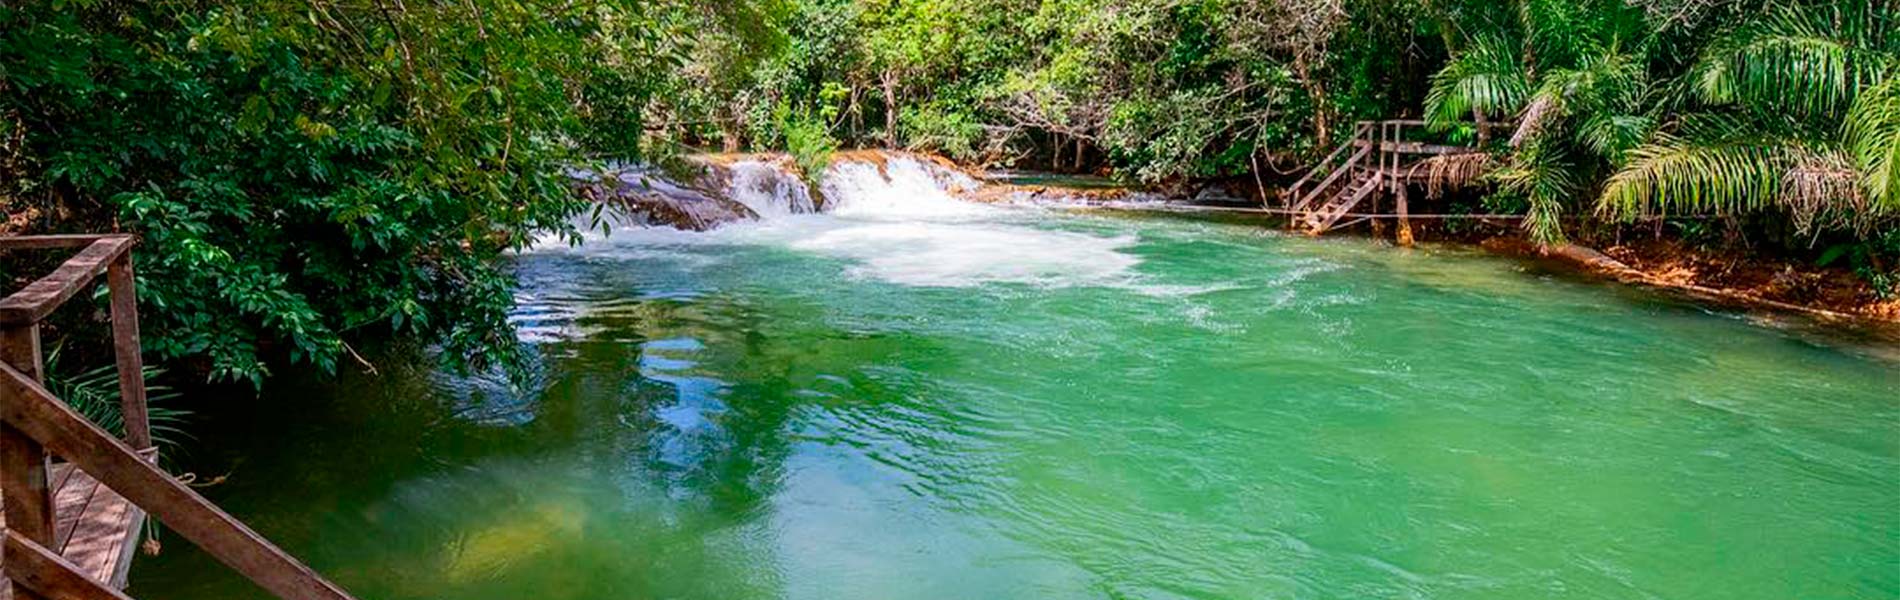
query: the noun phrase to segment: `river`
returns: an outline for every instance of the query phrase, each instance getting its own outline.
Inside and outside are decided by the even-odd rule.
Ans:
[[[380,376],[279,377],[256,399],[206,415],[181,462],[226,480],[205,493],[363,599],[514,599],[1487,598],[1893,598],[1900,594],[1900,372],[1891,347],[1778,326],[1629,289],[1539,272],[1520,262],[1444,246],[1402,251],[1359,239],[1308,239],[1251,224],[958,203],[915,181],[883,184],[859,172],[830,214],[787,214],[704,233],[626,228],[573,247],[548,242],[514,259],[521,286],[514,320],[535,357],[528,386],[445,373],[425,361],[379,363]],[[162,554],[136,563],[131,594],[145,600],[267,597],[172,534]]]

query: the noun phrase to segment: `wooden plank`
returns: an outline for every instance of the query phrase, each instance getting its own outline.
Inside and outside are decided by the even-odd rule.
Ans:
[[[44,377],[43,356],[38,325],[0,326],[0,361],[11,366],[33,381],[42,381]]]
[[[98,482],[92,478],[81,473],[68,462],[55,467],[55,471],[62,475],[54,479],[60,482],[54,486],[55,530],[54,543],[47,546],[53,550],[61,552],[72,539],[73,533],[83,519],[99,488]]]
[[[128,543],[134,521],[143,518],[143,514],[124,498],[103,485],[95,485],[87,506],[67,541],[58,551],[61,556],[79,569],[81,573],[103,582],[109,582],[117,576],[122,551]]]
[[[108,266],[107,273],[114,352],[119,379],[120,401],[126,441],[135,449],[145,449],[152,446],[142,361],[136,290],[131,253],[122,254]]]
[[[284,600],[354,600],[348,594],[176,480],[143,459],[130,447],[97,427],[59,401],[36,382],[9,366],[0,365],[0,397],[12,397],[13,401],[0,404],[0,420],[18,428],[72,462],[222,562]]]
[[[116,259],[131,247],[133,239],[129,236],[111,236],[99,239],[76,254],[50,274],[30,284],[21,290],[0,300],[0,326],[36,323],[81,290],[105,269],[109,263]]]
[[[110,566],[109,575],[104,582],[113,589],[124,590],[129,584],[129,573],[140,544],[147,515],[144,511],[135,505],[130,505],[131,513],[128,517],[129,521],[117,554]]]
[[[78,471],[70,463],[60,462],[55,462],[49,468],[49,484],[57,496],[59,491],[71,481],[72,475]]]
[[[1376,147],[1383,152],[1401,154],[1436,155],[1459,154],[1474,152],[1473,148],[1462,146],[1431,144],[1416,142],[1399,142],[1385,141],[1381,142],[1357,141],[1354,146],[1365,148]]]
[[[4,571],[7,578],[33,595],[51,600],[131,600],[128,596],[82,574],[77,567],[46,548],[16,532],[7,531],[4,546]]]
[[[49,545],[54,541],[55,529],[52,490],[48,473],[49,460],[43,447],[23,432],[0,422],[0,498],[4,507],[0,509],[8,529],[44,545]],[[38,326],[30,323],[18,326],[0,326],[0,363],[23,372],[22,376],[37,382],[44,376]],[[14,600],[39,600],[41,596],[28,588],[17,589],[9,583],[6,590]],[[17,399],[0,392],[0,405],[13,404]]]
[[[19,249],[23,250],[65,248],[77,248],[89,245],[102,238],[120,234],[55,234],[49,235],[9,236],[0,237],[0,250],[10,250]]]
[[[1362,148],[1348,159],[1346,165],[1337,170],[1313,187],[1314,193],[1303,199],[1295,206],[1295,210],[1305,210],[1313,198],[1317,197],[1319,192],[1327,189],[1340,177],[1355,170],[1359,164],[1370,152],[1370,148]]]
[[[8,528],[44,545],[52,545],[55,536],[53,503],[48,470],[48,459],[42,446],[19,429],[0,424],[0,497],[4,497],[4,514]],[[43,376],[38,327],[30,325],[0,328],[0,362],[21,373],[21,377],[37,382]],[[21,399],[0,393],[0,405],[12,405]]]
[[[56,487],[55,501],[60,535],[58,543],[50,548],[81,569],[85,574],[106,582],[115,589],[123,589],[143,524],[145,513],[108,487],[104,486],[69,463],[60,463],[54,467],[56,481],[64,477],[65,483]],[[140,452],[148,462],[156,462],[156,450]]]

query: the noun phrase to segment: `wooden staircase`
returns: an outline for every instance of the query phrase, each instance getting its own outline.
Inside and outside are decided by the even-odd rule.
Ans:
[[[1428,157],[1476,151],[1473,147],[1429,143],[1407,139],[1407,128],[1415,136],[1425,131],[1423,120],[1388,120],[1358,122],[1351,137],[1279,195],[1292,216],[1290,225],[1314,235],[1372,218],[1357,211],[1370,200],[1376,209],[1377,200],[1388,195],[1395,198],[1402,240],[1409,240],[1407,185],[1420,178],[1414,167]]]
[[[1331,229],[1348,213],[1356,207],[1367,197],[1386,184],[1384,175],[1374,170],[1359,168],[1355,168],[1349,182],[1327,197],[1316,206],[1309,206],[1299,217],[1301,224],[1311,231],[1317,233]]]
[[[0,237],[0,251],[77,251],[50,274],[0,299],[0,600],[130,600],[122,590],[142,523],[149,516],[282,600],[353,600],[351,595],[222,510],[156,465],[147,412],[131,251],[136,239],[127,235],[50,235]],[[89,288],[104,275],[115,356],[118,368],[125,438],[114,437],[83,417],[45,387],[40,332],[42,321],[53,311]]]

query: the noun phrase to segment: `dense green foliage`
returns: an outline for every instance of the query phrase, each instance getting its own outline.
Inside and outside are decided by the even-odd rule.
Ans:
[[[0,4],[0,174],[10,232],[129,230],[143,235],[139,256],[147,347],[162,359],[192,359],[215,378],[257,379],[274,355],[331,369],[350,351],[344,340],[359,329],[389,332],[443,345],[449,355],[476,363],[509,357],[510,280],[494,259],[531,241],[537,231],[568,231],[568,216],[578,210],[563,172],[589,150],[637,156],[644,129],[642,108],[685,61],[684,39],[713,11],[681,2],[334,2],[326,0],[169,0],[157,2],[37,2]]]
[[[1891,0],[1514,0],[1506,2],[1466,0],[802,0],[771,23],[786,41],[751,53],[695,53],[692,93],[658,100],[676,122],[703,124],[681,135],[723,141],[726,148],[780,148],[785,120],[759,117],[787,112],[831,115],[830,133],[849,145],[888,145],[941,152],[964,160],[1080,171],[1102,169],[1139,180],[1287,173],[1332,146],[1354,120],[1422,116],[1468,140],[1500,128],[1484,178],[1493,188],[1492,209],[1528,211],[1530,233],[1544,241],[1562,238],[1567,216],[1621,218],[1658,213],[1770,214],[1798,235],[1846,231],[1865,239],[1900,213],[1894,168],[1900,137],[1900,94],[1893,83],[1900,60],[1900,17]]]
[[[1499,151],[1506,163],[1492,178],[1528,203],[1532,233],[1543,239],[1561,238],[1558,214],[1591,206],[1612,217],[1657,212],[1734,214],[1768,212],[1785,216],[1797,234],[1847,229],[1865,235],[1900,212],[1891,163],[1900,110],[1892,83],[1900,74],[1900,17],[1888,7],[1850,1],[1803,5],[1764,3],[1738,15],[1668,13],[1669,20],[1615,0],[1582,3],[1530,0],[1514,20],[1472,40],[1436,77],[1427,107],[1431,118],[1447,127],[1476,115],[1515,120],[1514,134]],[[1716,17],[1738,25],[1716,27]]]
[[[655,109],[679,125],[679,137],[707,141],[726,148],[782,148],[786,113],[824,117],[830,134],[846,145],[902,147],[939,152],[961,160],[1086,170],[1108,167],[1146,181],[1247,173],[1259,162],[1281,169],[1296,168],[1309,151],[1332,143],[1342,122],[1399,113],[1420,104],[1426,79],[1445,51],[1424,5],[1365,0],[1264,2],[956,0],[804,0],[769,15],[781,43],[737,53],[724,43],[698,47],[679,95],[660,97]]]
[[[966,161],[1114,174],[1134,180],[1290,175],[1338,142],[1358,119],[1425,117],[1455,137],[1485,144],[1486,210],[1521,210],[1538,240],[1559,240],[1578,218],[1612,221],[1661,213],[1745,215],[1785,247],[1824,248],[1875,278],[1894,279],[1894,217],[1900,213],[1900,18],[1892,0],[998,0],[504,1],[165,0],[142,3],[79,0],[0,4],[0,200],[8,214],[0,233],[120,230],[139,232],[149,348],[161,359],[186,359],[217,379],[258,379],[274,356],[334,369],[358,332],[390,333],[438,345],[466,365],[510,359],[509,279],[494,259],[545,232],[567,232],[578,209],[566,172],[592,158],[641,159],[697,147],[788,150],[804,170],[819,169],[837,147],[890,146],[938,152]]]

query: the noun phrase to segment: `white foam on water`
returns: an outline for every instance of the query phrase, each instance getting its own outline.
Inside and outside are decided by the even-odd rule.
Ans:
[[[991,283],[1015,283],[1049,287],[1113,284],[1124,279],[1140,259],[1120,250],[1135,244],[1132,236],[1106,238],[1071,232],[1053,231],[1029,227],[983,223],[897,222],[854,224],[825,231],[791,243],[792,248],[853,260],[858,264],[849,271],[854,275],[907,285],[930,287],[965,287]]]
[[[733,223],[708,232],[689,232],[660,227],[616,226],[602,239],[596,231],[584,234],[584,243],[576,248],[556,239],[541,240],[526,252],[567,253],[615,258],[678,259],[689,267],[709,256],[704,246],[772,246],[850,261],[849,276],[920,287],[965,287],[1003,283],[1049,287],[1130,285],[1140,258],[1124,251],[1138,242],[1134,235],[1108,236],[1025,225],[1022,210],[990,206],[959,200],[950,190],[975,188],[976,183],[961,173],[901,155],[889,155],[882,164],[848,160],[834,162],[821,181],[827,212],[811,214],[812,201],[801,182],[767,161],[743,161],[733,166],[732,197],[762,215],[759,221]]]
[[[1011,211],[960,200],[951,191],[973,189],[977,183],[964,174],[902,155],[888,155],[882,165],[848,160],[831,165],[821,183],[831,214],[825,222],[802,228],[794,237],[783,240],[789,248],[853,261],[852,276],[920,287],[966,287],[1000,282],[1051,287],[1110,285],[1125,279],[1140,259],[1122,251],[1136,243],[1134,236],[1106,237],[1010,223]]]

